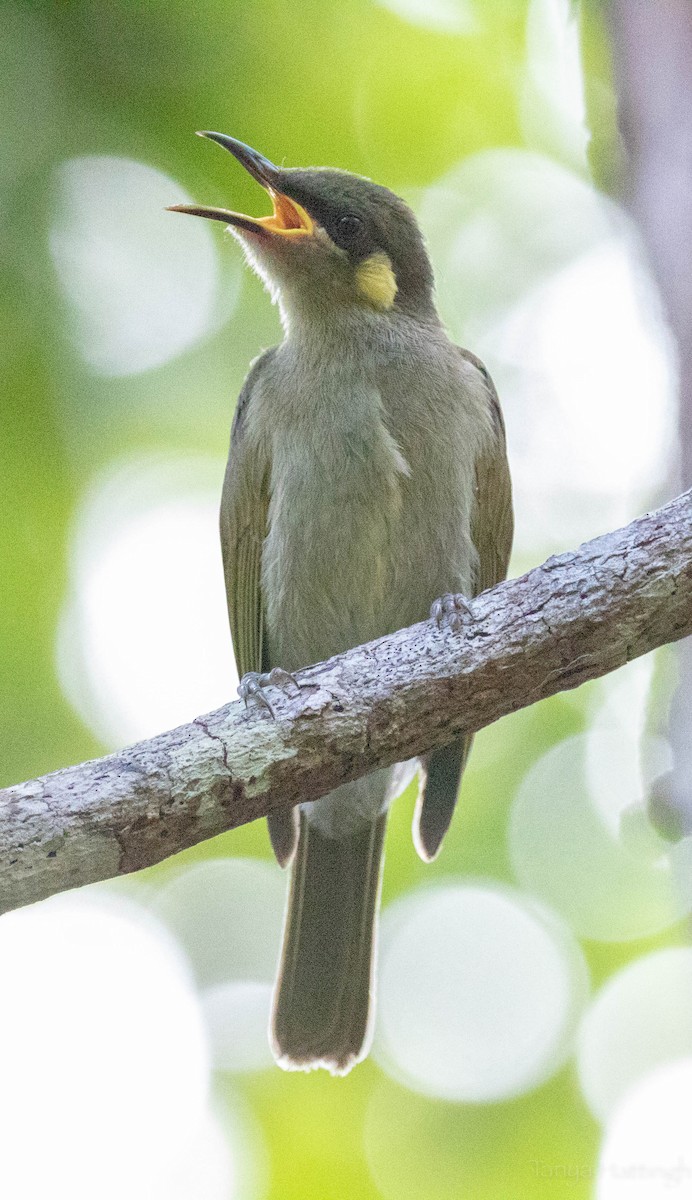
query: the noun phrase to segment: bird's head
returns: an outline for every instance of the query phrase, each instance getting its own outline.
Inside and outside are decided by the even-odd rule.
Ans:
[[[231,228],[242,244],[248,258],[289,317],[297,310],[330,315],[336,307],[383,313],[398,311],[416,316],[432,312],[433,274],[420,231],[409,207],[391,191],[364,178],[336,169],[279,168],[248,146],[224,134],[209,132],[201,134],[226,148],[268,193],[274,206],[272,215],[256,218],[217,207],[174,205],[171,210],[220,221]]]

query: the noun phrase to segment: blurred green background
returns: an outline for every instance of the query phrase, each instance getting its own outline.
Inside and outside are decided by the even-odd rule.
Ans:
[[[676,418],[670,340],[636,234],[618,200],[626,170],[617,131],[608,37],[599,7],[551,0],[307,0],[303,3],[72,3],[3,4],[0,73],[4,134],[0,173],[3,276],[0,435],[2,605],[0,609],[0,785],[31,777],[145,737],[226,701],[235,687],[216,534],[216,512],[233,407],[251,358],[280,337],[278,314],[224,232],[163,211],[190,198],[259,214],[267,198],[230,158],[192,136],[197,128],[224,130],[286,165],[334,165],[367,175],[403,194],[418,212],[436,268],[440,308],[454,337],[488,361],[506,410],[518,526],[513,573],[631,518],[667,494]],[[669,1143],[642,1146],[641,1122],[668,1103],[654,1069],[692,1054],[686,995],[692,971],[684,924],[692,899],[681,885],[687,850],[660,842],[645,817],[646,786],[667,765],[666,716],[674,671],[665,653],[515,716],[478,736],[455,822],[440,860],[424,868],[411,848],[411,793],[400,800],[390,823],[384,884],[379,1018],[372,1055],[346,1079],[285,1074],[270,1064],[265,1029],[285,881],[271,860],[264,824],[241,829],[134,878],[48,902],[1,921],[0,1146],[8,1196],[56,1196],[336,1198],[518,1200],[535,1196],[616,1197],[643,1162],[650,1187],[691,1186]]]

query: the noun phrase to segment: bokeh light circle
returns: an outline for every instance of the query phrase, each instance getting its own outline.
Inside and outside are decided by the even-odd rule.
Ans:
[[[379,0],[380,4],[402,20],[415,25],[445,33],[468,35],[477,33],[480,28],[478,9],[474,0]]]
[[[575,1024],[587,990],[587,972],[579,947],[566,929],[548,913],[506,888],[482,884],[449,884],[412,893],[388,910],[383,924],[379,984],[379,1013],[375,1051],[384,1068],[409,1086],[429,1095],[455,1101],[490,1102],[518,1095],[539,1084],[559,1068],[570,1051]]]
[[[273,864],[256,858],[212,858],[175,872],[151,898],[152,910],[163,920],[185,949],[199,984],[203,989],[232,981],[246,981],[269,984],[273,980],[280,947],[285,898],[286,876]]]
[[[595,998],[583,1018],[578,1037],[577,1063],[582,1090],[591,1110],[598,1119],[606,1121],[631,1085],[663,1063],[692,1054],[692,949],[688,947],[670,947],[650,954],[635,961],[610,978]]]
[[[664,1200],[672,1195],[689,1200],[692,1196],[692,1151],[690,1147],[690,1113],[692,1109],[692,1056],[659,1068],[639,1082],[624,1098],[614,1114],[606,1133],[599,1160],[595,1200],[629,1200],[638,1193],[650,1200]]]
[[[3,1066],[0,1093],[0,1150],[4,1190],[8,1196],[31,1200],[48,1195],[69,1196],[75,1200],[117,1200],[125,1194],[136,1200],[163,1200],[191,1154],[207,1122],[209,1062],[203,1023],[185,960],[165,930],[139,907],[101,895],[98,900],[87,894],[56,899],[5,915],[0,922],[0,957],[4,966],[0,996],[0,1060]],[[226,1178],[229,1183],[233,1170],[227,1163]]]
[[[218,530],[218,504],[224,463],[213,458],[138,458],[112,465],[93,485],[82,504],[74,527],[70,589],[58,631],[57,664],[62,688],[87,725],[110,747],[118,747],[183,723],[232,699],[237,681],[227,617]]]
[[[628,941],[661,932],[690,910],[690,885],[680,886],[692,869],[692,845],[689,839],[673,846],[658,838],[646,820],[634,747],[631,757],[623,749],[623,737],[615,730],[604,728],[568,738],[551,748],[535,762],[524,777],[513,802],[508,829],[509,851],[514,873],[521,886],[558,910],[578,935],[606,942]],[[594,794],[589,785],[589,772],[602,760],[611,783],[610,806],[618,821],[604,815],[602,790]],[[629,809],[629,825],[640,824],[638,842],[627,837],[620,816]],[[622,772],[609,771],[612,762],[622,764]]]
[[[237,1196],[245,1200],[256,1193],[246,1186],[252,1179],[252,1173],[247,1164],[247,1155],[237,1144],[239,1129],[228,1130],[228,1121],[224,1121],[210,1109],[203,1124],[193,1141],[190,1153],[165,1183],[166,1193],[157,1192],[153,1200],[178,1200],[232,1200]]]
[[[570,0],[530,0],[526,25],[526,68],[520,91],[520,108],[523,139],[526,145],[553,155],[556,159],[569,162],[585,173],[588,169],[587,153],[590,135],[587,125],[579,14]]]
[[[212,233],[204,221],[188,222],[183,237],[179,218],[163,210],[171,203],[191,202],[178,183],[154,168],[131,159],[106,156],[90,156],[64,161],[56,171],[56,192],[50,247],[60,286],[70,306],[75,346],[93,371],[110,376],[129,375],[161,365],[183,352],[212,329],[218,282],[217,251]]]
[[[268,1033],[273,991],[272,985],[264,981],[240,980],[218,984],[206,989],[202,995],[202,1009],[204,1014],[213,1065],[218,1070],[241,1073],[275,1067],[274,1060],[270,1049]]]
[[[581,254],[543,282],[536,283],[513,309],[486,334],[484,353],[500,367],[497,381],[506,404],[514,480],[524,509],[519,534],[538,550],[574,544],[627,522],[650,501],[664,476],[673,440],[674,380],[670,339],[663,324],[653,282],[646,273],[635,238],[627,227]],[[636,361],[627,350],[633,343],[638,347]]]
[[[505,314],[535,286],[613,235],[623,220],[616,205],[602,197],[588,180],[544,155],[518,149],[492,149],[467,157],[425,191],[419,210],[420,224],[425,231],[436,271],[440,309],[455,338],[475,342],[486,335],[493,321]]]
[[[623,209],[596,189],[588,178],[544,155],[520,149],[483,151],[461,162],[425,192],[419,212],[435,266],[440,310],[455,341],[472,347],[489,365],[501,397],[507,425],[517,512],[515,551],[534,559],[624,523],[646,506],[665,471],[674,436],[675,372],[671,337],[662,318],[660,301],[632,222]]]

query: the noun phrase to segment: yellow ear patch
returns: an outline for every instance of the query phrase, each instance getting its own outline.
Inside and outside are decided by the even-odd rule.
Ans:
[[[359,264],[356,271],[356,286],[363,297],[376,308],[382,310],[388,310],[393,306],[397,290],[396,280],[389,257],[384,252],[376,252]]]

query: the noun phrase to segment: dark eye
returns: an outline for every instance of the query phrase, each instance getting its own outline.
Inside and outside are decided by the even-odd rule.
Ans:
[[[337,226],[339,241],[343,243],[349,243],[353,242],[360,232],[364,223],[358,216],[351,214],[347,214],[339,219]]]

